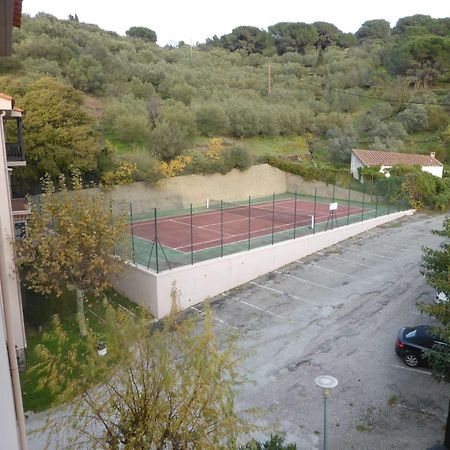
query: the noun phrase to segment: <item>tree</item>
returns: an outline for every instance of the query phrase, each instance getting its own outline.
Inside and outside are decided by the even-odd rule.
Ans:
[[[97,296],[103,293],[106,288],[110,287],[113,276],[123,269],[122,259],[114,255],[124,235],[124,220],[120,217],[114,220],[102,194],[98,193],[89,195],[83,191],[81,178],[79,172],[74,171],[71,181],[73,192],[69,191],[64,175],[60,176],[60,192],[56,193],[54,184],[48,175],[43,182],[43,194],[40,202],[31,202],[31,217],[25,238],[15,242],[17,253],[17,266],[24,270],[27,287],[35,292],[60,296],[65,288],[76,293],[80,331],[83,336],[88,333],[84,313],[84,300],[87,293]]]
[[[132,27],[126,31],[126,35],[133,38],[139,39],[146,42],[156,43],[157,39],[157,34],[152,30],[148,28],[140,26],[136,27]]]
[[[450,299],[450,215],[444,219],[442,230],[433,230],[433,234],[444,237],[439,249],[424,248],[422,267],[423,271],[428,283],[439,292],[444,292]],[[419,310],[437,319],[440,325],[435,330],[437,335],[448,342],[450,342],[450,302],[445,302],[438,304],[428,304],[422,303],[418,305]],[[425,355],[430,364],[433,376],[440,382],[450,383],[450,349],[446,349],[441,347],[427,351]],[[445,448],[450,448],[450,398],[444,441]]]
[[[318,41],[319,35],[315,27],[305,23],[281,22],[268,27],[268,29],[274,40],[279,55],[281,55],[287,52],[293,52],[304,53],[305,49],[308,45],[313,45]]]
[[[357,141],[357,134],[352,125],[350,125],[344,128],[336,128],[328,130],[326,134],[328,141],[328,146],[330,157],[334,162],[343,163],[347,163],[350,161],[351,149],[356,147]]]
[[[185,449],[221,450],[236,448],[239,434],[250,432],[254,428],[235,411],[234,399],[237,386],[246,380],[237,372],[234,338],[226,338],[219,348],[213,333],[211,312],[207,309],[202,323],[195,323],[193,319],[179,319],[173,314],[168,318],[153,325],[142,314],[135,318],[123,311],[110,307],[106,308],[104,331],[101,336],[90,330],[84,342],[71,342],[59,321],[55,319],[53,332],[48,334],[49,346],[39,345],[40,363],[35,369],[42,381],[42,385],[58,396],[59,401],[71,403],[66,415],[50,417],[47,427],[52,434],[52,444],[59,448],[107,448],[112,450]],[[100,338],[107,346],[107,356],[97,356],[97,344]],[[52,351],[52,349],[65,348],[64,352]]]
[[[262,53],[264,49],[268,47],[270,43],[270,37],[267,32],[256,27],[250,26],[239,26],[241,27],[234,28],[230,34],[223,35],[220,39],[224,48],[230,50],[230,51],[243,50],[248,54],[257,53]]]
[[[398,114],[398,118],[404,127],[408,132],[413,132],[423,130],[428,127],[428,114],[425,106],[418,104],[411,104],[404,110]]]
[[[338,38],[342,33],[336,26],[330,23],[326,22],[314,22],[313,25],[316,30],[318,34],[318,39],[315,44],[316,48],[324,50],[331,45],[336,45]]]
[[[82,56],[71,59],[64,72],[66,76],[70,81],[74,87],[76,89],[87,92],[96,93],[101,92],[105,83],[105,78],[102,65],[93,56],[87,55]]]
[[[17,171],[16,175],[28,184],[35,183],[47,173],[52,177],[56,178],[61,173],[68,175],[73,167],[83,173],[97,170],[97,161],[101,151],[99,135],[95,130],[94,118],[87,114],[84,110],[83,97],[78,91],[50,77],[41,79],[30,85],[21,102],[27,113],[24,117],[24,142],[27,154],[27,166]]]
[[[359,29],[355,34],[356,37],[361,40],[364,39],[385,39],[389,36],[390,32],[390,26],[389,22],[383,19],[377,19],[364,22]]]

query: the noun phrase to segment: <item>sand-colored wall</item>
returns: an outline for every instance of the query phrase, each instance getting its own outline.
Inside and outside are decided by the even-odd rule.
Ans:
[[[117,208],[133,202],[133,212],[138,213],[155,208],[166,210],[188,208],[191,203],[195,206],[205,206],[207,198],[228,201],[245,199],[249,196],[256,198],[286,192],[286,173],[266,164],[249,167],[245,172],[234,169],[225,175],[221,174],[191,175],[182,176],[160,180],[156,185],[149,185],[143,182],[134,183],[130,185],[117,186],[107,194]]]
[[[266,164],[261,164],[242,171],[235,169],[226,174],[188,175],[165,179],[152,186],[142,182],[116,187],[108,193],[108,197],[112,199],[116,208],[133,203],[133,212],[138,213],[157,208],[162,210],[187,209],[191,203],[195,206],[205,206],[207,198],[228,201],[243,200],[249,197],[256,198],[269,196],[274,193],[278,194],[296,191],[300,194],[313,196],[315,188],[319,197],[333,197],[333,186],[319,181],[306,181],[302,177],[285,172]],[[344,200],[348,199],[348,190],[336,186],[334,198]],[[362,200],[362,193],[355,191],[351,191],[351,200]]]

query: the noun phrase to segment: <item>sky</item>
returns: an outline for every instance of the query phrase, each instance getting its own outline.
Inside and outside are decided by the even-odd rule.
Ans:
[[[356,32],[364,21],[375,19],[387,19],[393,27],[399,18],[416,14],[425,14],[436,18],[450,16],[450,5],[448,0],[326,0],[280,0],[274,1],[258,0],[224,0],[220,1],[206,0],[161,0],[156,2],[149,0],[129,0],[125,1],[109,0],[23,0],[23,12],[33,15],[41,11],[51,14],[61,19],[67,19],[70,14],[77,14],[81,22],[93,23],[104,29],[117,32],[122,35],[132,26],[144,26],[157,32],[158,45],[175,44],[182,40],[189,45],[203,42],[214,35],[220,36],[228,33],[237,26],[248,25],[264,29],[279,22],[307,22],[324,21],[332,23],[345,32]]]

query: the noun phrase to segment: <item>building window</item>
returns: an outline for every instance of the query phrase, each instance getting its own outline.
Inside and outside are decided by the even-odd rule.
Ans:
[[[15,222],[15,239],[17,240],[21,240],[26,237],[27,231],[27,222],[25,221],[17,221],[19,222]]]

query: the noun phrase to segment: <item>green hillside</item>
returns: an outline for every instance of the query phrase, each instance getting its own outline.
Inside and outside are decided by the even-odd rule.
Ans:
[[[269,155],[294,159],[315,167],[348,167],[352,147],[423,153],[434,152],[441,161],[450,163],[450,19],[435,19],[420,15],[400,19],[394,29],[384,20],[367,21],[355,34],[343,33],[330,23],[279,23],[263,31],[252,27],[240,27],[221,37],[214,37],[192,48],[181,42],[177,47],[159,47],[155,42],[156,35],[148,29],[131,29],[126,38],[72,18],[64,21],[42,13],[33,18],[24,16],[22,28],[14,30],[13,57],[0,59],[0,90],[15,96],[18,105],[26,109],[25,130],[28,167],[16,170],[15,190],[31,189],[46,171],[53,175],[78,167],[91,181],[103,179],[111,184],[136,180],[154,181],[163,176],[197,172],[226,171],[233,167],[244,167]]]

